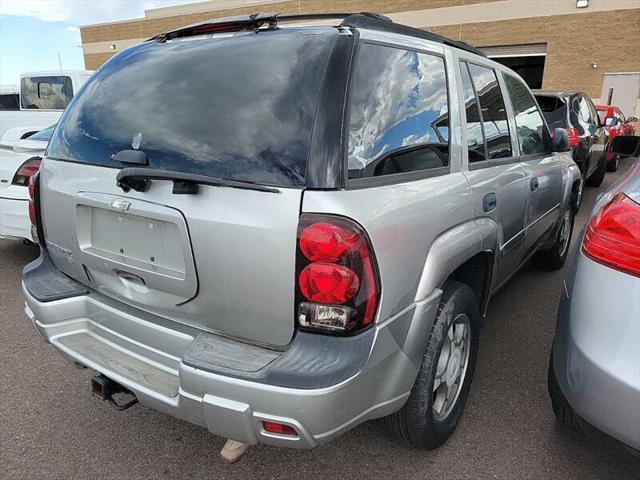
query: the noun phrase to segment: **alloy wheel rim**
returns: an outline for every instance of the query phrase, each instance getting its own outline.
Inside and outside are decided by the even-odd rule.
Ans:
[[[450,325],[438,358],[433,386],[433,398],[432,407],[435,418],[441,420],[447,418],[455,406],[464,383],[468,366],[470,346],[470,320],[466,314],[459,314]]]

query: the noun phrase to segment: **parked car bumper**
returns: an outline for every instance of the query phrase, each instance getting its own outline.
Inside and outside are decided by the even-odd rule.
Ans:
[[[207,428],[214,434],[252,444],[261,443],[282,446],[308,448],[327,442],[366,420],[390,414],[405,403],[417,374],[428,333],[437,308],[440,291],[357,336],[341,338],[298,332],[286,351],[280,352],[228,339],[184,325],[155,317],[87,289],[66,277],[42,257],[25,268],[23,288],[26,299],[25,312],[44,339],[75,363],[94,369],[131,390],[142,403],[177,417]],[[290,437],[265,432],[263,421],[276,421],[293,427],[299,435]],[[57,284],[58,294],[46,285]],[[42,287],[52,295],[42,297]]]
[[[17,199],[0,197],[0,238],[26,239],[32,241],[31,230],[31,226],[28,214],[28,199]]]
[[[578,253],[576,267],[569,270],[576,272],[567,279],[559,310],[553,349],[553,369],[562,392],[570,405],[579,416],[600,430],[626,444],[636,450],[640,450],[640,339],[640,278],[622,273],[601,265]]]

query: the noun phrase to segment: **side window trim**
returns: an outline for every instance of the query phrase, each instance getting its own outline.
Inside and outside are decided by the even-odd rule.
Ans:
[[[443,52],[412,46],[401,45],[373,39],[361,39],[357,38],[353,55],[349,67],[349,76],[345,101],[345,112],[343,118],[343,167],[344,190],[353,190],[371,187],[398,184],[446,175],[452,173],[450,160],[447,166],[417,171],[353,179],[349,179],[349,158],[348,154],[349,140],[349,130],[351,111],[351,94],[356,77],[355,73],[361,53],[361,47],[366,44],[392,48],[437,57],[442,59],[447,93],[447,108],[451,116],[451,82],[449,76],[449,68],[446,56]],[[451,155],[452,139],[449,131],[448,140],[449,155]],[[448,124],[451,129],[451,117]]]

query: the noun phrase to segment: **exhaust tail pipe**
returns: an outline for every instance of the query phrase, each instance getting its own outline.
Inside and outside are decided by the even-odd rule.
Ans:
[[[119,411],[125,410],[139,402],[134,393],[118,383],[101,374],[97,374],[91,378],[91,389],[92,395],[100,399],[109,403],[114,410]],[[119,393],[131,396],[134,398],[125,403],[121,403],[114,399],[112,396]]]

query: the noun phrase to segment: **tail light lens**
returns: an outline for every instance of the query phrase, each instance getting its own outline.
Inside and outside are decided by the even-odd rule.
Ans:
[[[566,129],[570,147],[575,147],[579,145],[580,140],[580,136],[578,130],[575,128],[569,128],[567,129]]]
[[[591,219],[587,227],[582,246],[582,252],[588,257],[597,262],[617,270],[640,277],[640,205],[622,193],[618,193]]]
[[[380,292],[377,267],[370,241],[365,231],[354,221],[344,217],[315,214],[302,214],[299,224],[298,237],[296,280],[296,316],[298,324],[301,329],[337,334],[350,334],[372,325],[375,316]]]
[[[29,184],[29,180],[34,174],[38,172],[41,162],[42,158],[37,156],[28,159],[22,164],[14,176],[12,180],[13,185],[27,186]]]
[[[37,225],[37,208],[36,204],[37,188],[37,184],[39,176],[37,172],[35,174],[30,176],[28,182],[28,190],[29,196],[28,209],[28,213],[31,225],[31,231],[33,240],[35,243],[39,243],[39,239]]]

